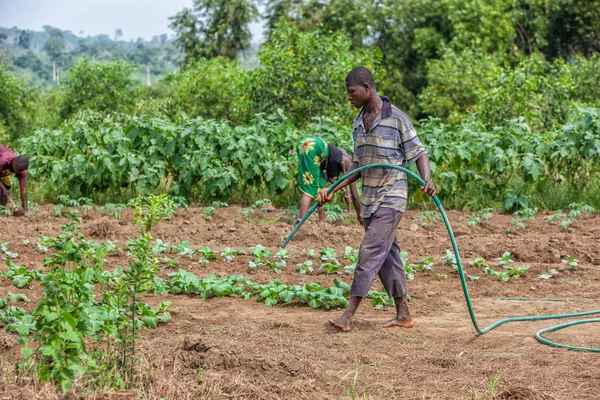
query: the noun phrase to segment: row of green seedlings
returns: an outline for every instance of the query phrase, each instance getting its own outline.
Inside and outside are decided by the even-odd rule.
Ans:
[[[483,269],[483,273],[490,276],[498,277],[501,282],[506,282],[513,278],[518,278],[525,275],[531,267],[526,265],[518,267],[513,265],[514,261],[510,252],[504,252],[501,257],[495,259],[503,270],[497,271],[491,268],[485,259],[481,258],[476,258],[468,263],[469,267],[478,267]],[[453,268],[453,273],[458,272],[458,264],[454,253],[447,248],[446,253],[442,258],[446,264]],[[561,263],[568,265],[568,270],[573,271],[579,265],[579,261],[574,257],[569,255],[566,259],[561,260]],[[556,269],[549,269],[546,273],[540,274],[538,278],[546,281],[559,273]],[[479,280],[479,276],[471,275],[466,274],[468,279],[474,281]],[[447,278],[448,275],[438,274],[438,278]]]
[[[151,229],[158,222],[171,217],[176,209],[172,201],[163,196],[150,196],[133,202],[134,220],[140,236],[127,242],[129,251],[127,267],[117,267],[112,273],[104,270],[106,256],[117,248],[112,244],[100,244],[85,239],[78,229],[78,221],[74,219],[62,227],[62,233],[55,238],[43,239],[49,254],[43,265],[51,270],[45,273],[16,265],[11,259],[7,259],[8,270],[2,272],[2,278],[10,279],[16,287],[25,288],[37,279],[42,287],[40,303],[30,312],[9,304],[13,300],[26,301],[24,297],[10,297],[5,301],[0,301],[0,320],[6,331],[18,333],[23,359],[15,365],[17,375],[33,374],[39,381],[55,383],[65,392],[74,389],[74,385],[84,385],[83,389],[133,387],[139,383],[139,361],[135,356],[136,344],[140,329],[154,327],[169,320],[169,302],[163,302],[157,309],[139,300],[139,295],[152,287],[158,265],[151,255]]]
[[[572,231],[571,225],[573,221],[582,217],[584,212],[595,212],[594,207],[584,203],[572,203],[568,205],[568,212],[557,211],[552,215],[545,218],[546,222],[553,224],[557,224],[560,230],[565,231]],[[536,219],[536,210],[529,208],[524,208],[513,213],[513,217],[511,221],[511,226],[507,228],[507,232],[513,232],[519,229],[523,230],[527,228],[527,223]],[[412,220],[412,223],[416,223],[423,227],[428,227],[443,220],[438,211],[426,211]],[[494,210],[490,208],[487,208],[476,212],[465,220],[465,224],[472,227],[482,223],[482,222],[490,219]]]
[[[256,298],[257,302],[264,302],[268,307],[281,303],[289,304],[293,302],[305,304],[312,308],[319,308],[346,307],[350,289],[350,285],[336,278],[333,279],[334,286],[324,287],[317,283],[310,283],[302,285],[286,285],[277,280],[273,280],[268,284],[253,283],[241,275],[234,275],[218,278],[214,272],[204,278],[200,278],[196,275],[180,268],[177,272],[169,273],[169,281],[156,277],[154,294],[163,294],[169,292],[173,294],[198,294],[204,299],[236,296],[246,299]],[[380,310],[385,306],[394,306],[394,301],[383,291],[369,291],[368,296],[376,309]]]
[[[122,215],[122,211],[144,198],[133,198],[127,204],[121,203],[107,203],[101,206],[94,205],[92,199],[85,197],[80,197],[76,199],[71,198],[67,195],[58,195],[57,202],[53,208],[53,215],[57,217],[65,217],[77,220],[82,214],[87,217],[91,210],[101,214],[109,215],[117,219],[121,219]],[[169,199],[173,201],[173,207],[177,209],[181,208],[188,209],[188,204],[186,198],[179,196],[170,196]],[[29,209],[28,216],[33,216],[38,215],[40,211],[40,207],[38,203],[28,202]],[[12,215],[12,210],[6,207],[0,206],[0,215]]]

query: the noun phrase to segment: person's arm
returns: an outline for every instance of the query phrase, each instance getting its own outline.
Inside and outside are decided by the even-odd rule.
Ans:
[[[355,182],[360,178],[361,174],[358,173],[346,179],[339,185],[328,195],[325,194],[329,188],[323,188],[319,193],[318,200],[321,205],[328,203],[332,199],[334,194],[338,191]],[[353,162],[350,168],[349,167],[348,173],[353,171],[359,168],[358,162]]]
[[[17,177],[19,184],[20,192],[23,208],[23,212],[26,214],[28,211],[28,204],[27,187],[26,172],[22,172],[20,176]]]
[[[421,177],[425,182],[425,186],[420,186],[420,190],[432,196],[436,195],[436,190],[435,186],[431,180],[431,175],[430,162],[427,153],[423,153],[416,161],[416,165]]]
[[[361,213],[361,204],[358,191],[356,184],[357,183],[351,183],[350,186],[351,193],[353,206],[354,206],[358,218],[362,223],[362,219],[360,215]]]

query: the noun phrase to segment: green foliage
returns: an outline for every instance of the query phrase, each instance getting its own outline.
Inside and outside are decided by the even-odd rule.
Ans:
[[[134,76],[135,68],[132,64],[122,61],[102,61],[94,62],[87,58],[81,58],[68,72],[65,82],[65,91],[61,113],[63,118],[67,118],[82,110],[92,110],[105,114],[110,113],[131,112],[139,97],[138,84]]]
[[[151,195],[145,198],[140,198],[132,200],[130,204],[134,209],[134,221],[142,233],[149,233],[156,224],[161,221],[171,219],[177,208],[174,202],[165,195],[155,196],[156,195]]]
[[[440,59],[432,59],[427,64],[427,78],[428,84],[419,97],[422,111],[444,119],[448,118],[455,121],[463,117],[465,112],[474,110],[479,100],[479,96],[491,88],[492,82],[501,69],[496,56],[483,53],[480,49],[476,50],[468,48],[459,53],[448,47]]]
[[[0,142],[4,145],[9,145],[22,134],[26,124],[26,112],[29,106],[29,102],[32,100],[31,95],[25,84],[11,74],[4,65],[0,65]]]
[[[252,1],[244,0],[194,0],[192,9],[186,8],[174,16],[169,18],[172,22],[170,26],[176,33],[177,37],[175,43],[185,54],[184,64],[189,64],[202,58],[225,57],[234,61],[239,53],[249,47],[251,35],[248,24],[258,16],[257,6]]]
[[[191,117],[201,116],[207,118],[227,120],[234,122],[239,122],[248,118],[249,113],[243,97],[246,86],[246,72],[234,61],[229,61],[222,58],[214,58],[209,60],[200,59],[189,65],[183,72],[172,77],[173,95],[179,109]]]
[[[171,294],[198,294],[204,299],[238,296],[244,299],[249,299],[255,297],[257,302],[263,302],[268,306],[273,306],[280,302],[288,304],[294,302],[306,304],[312,308],[319,308],[346,307],[350,289],[350,285],[343,282],[336,278],[333,279],[334,286],[326,288],[316,283],[289,286],[275,280],[266,285],[250,282],[240,275],[218,278],[214,272],[202,279],[192,273],[180,269],[175,273],[169,273],[170,280],[168,284]],[[370,291],[366,297],[371,298],[376,309],[382,309],[384,305],[393,306],[393,301],[384,292]]]
[[[567,259],[565,259],[561,260],[561,263],[568,264],[570,270],[576,269],[580,261],[575,258],[576,257],[570,256],[568,254]]]
[[[412,220],[413,223],[417,223],[422,227],[427,227],[438,222],[442,221],[442,219],[441,214],[437,211],[425,211],[424,213],[420,215],[416,218]]]
[[[309,273],[314,273],[313,262],[312,260],[307,260],[302,263],[297,264],[297,269],[299,273],[303,275]]]
[[[208,207],[204,208],[203,213],[202,215],[204,219],[208,221],[212,220],[212,217],[215,211],[215,208],[211,206],[212,207]]]
[[[571,89],[571,82],[560,74],[565,62],[558,60],[553,63],[546,62],[540,55],[534,55],[525,59],[515,68],[505,68],[490,81],[490,89],[481,94],[476,111],[477,118],[490,126],[501,125],[507,120],[522,117],[535,127],[550,128],[567,120],[567,109],[565,105],[570,97]]]
[[[283,22],[273,31],[268,43],[262,46],[259,55],[260,67],[249,72],[249,85],[246,94],[252,110],[269,113],[282,109],[297,126],[305,126],[314,116],[325,116],[334,118],[339,122],[348,120],[355,112],[348,106],[343,84],[346,74],[356,65],[365,65],[373,69],[378,73],[377,63],[380,58],[377,52],[371,49],[356,51],[350,49],[350,41],[346,36],[336,33],[325,33],[321,31],[302,31]]]

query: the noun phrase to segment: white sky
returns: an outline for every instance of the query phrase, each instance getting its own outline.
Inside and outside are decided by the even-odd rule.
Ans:
[[[168,17],[172,16],[184,8],[192,6],[192,0],[0,0],[0,26],[8,28],[15,26],[21,29],[37,30],[41,31],[44,25],[54,26],[64,30],[69,30],[78,36],[82,30],[84,36],[102,34],[106,34],[113,38],[116,29],[121,27],[125,40],[134,39],[142,37],[148,41],[152,36],[166,33],[172,36],[173,32],[168,28],[169,22]],[[261,23],[252,23],[251,28],[253,35],[252,42],[259,42],[262,29]]]

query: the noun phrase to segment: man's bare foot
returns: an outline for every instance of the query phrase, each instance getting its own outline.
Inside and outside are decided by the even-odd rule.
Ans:
[[[385,328],[396,327],[411,328],[415,325],[413,321],[411,320],[401,319],[395,318],[388,321],[382,325],[381,326]]]
[[[336,328],[342,332],[346,332],[350,331],[351,327],[350,319],[343,315],[338,318],[333,320],[329,320],[329,323]]]

